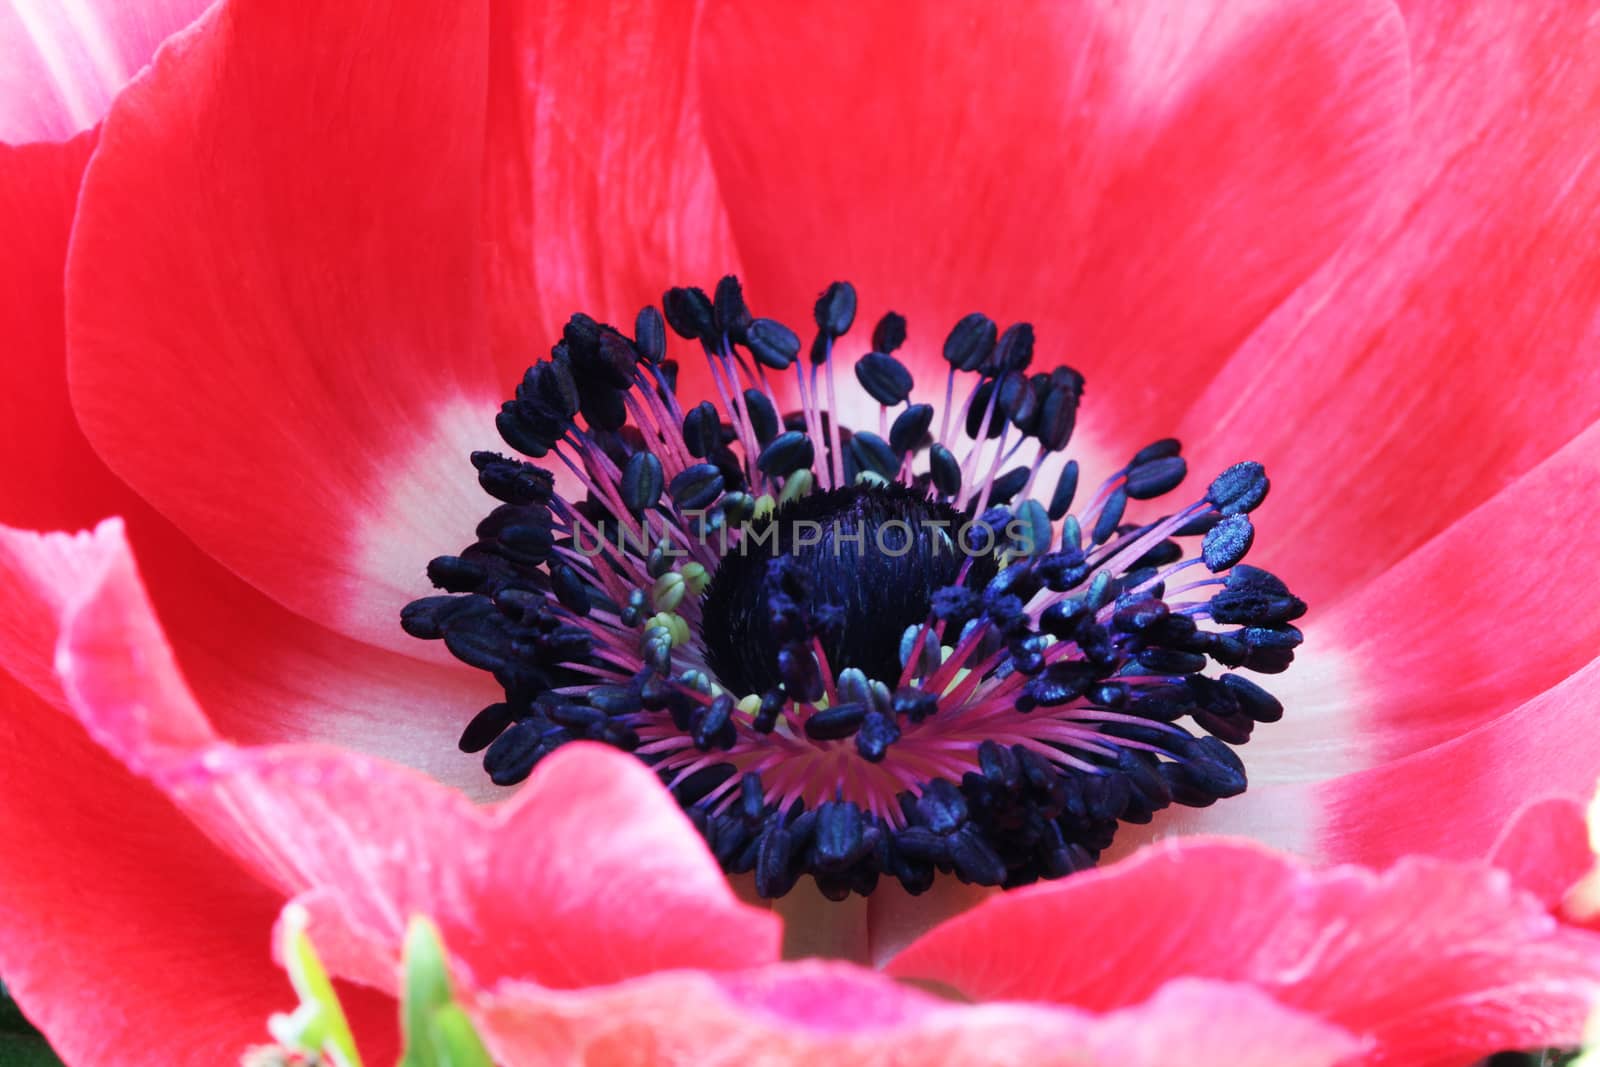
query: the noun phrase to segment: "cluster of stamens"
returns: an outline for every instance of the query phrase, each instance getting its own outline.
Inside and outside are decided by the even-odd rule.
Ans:
[[[549,357],[531,367],[496,421],[510,447],[543,465],[484,452],[472,455],[481,486],[501,503],[478,526],[476,544],[428,565],[439,594],[408,604],[401,621],[411,635],[442,640],[458,659],[494,674],[506,697],[474,716],[460,740],[500,785],[522,781],[541,757],[570,740],[597,740],[635,753],[658,771],[730,874],[753,871],[760,894],[778,897],[808,873],[830,898],[870,892],[884,875],[919,893],[942,871],[977,884],[1013,886],[1091,866],[1122,821],[1144,822],[1172,803],[1202,806],[1245,789],[1244,766],[1232,747],[1284,711],[1277,700],[1234,668],[1275,674],[1291,662],[1305,606],[1272,574],[1240,563],[1254,539],[1249,515],[1269,488],[1259,463],[1236,463],[1197,500],[1145,523],[1127,512],[1178,487],[1187,470],[1175,439],[1144,447],[1074,514],[1079,465],[1063,459],[1085,382],[1068,367],[1032,373],[1034,330],[968,314],[947,336],[944,417],[912,399],[913,375],[895,355],[906,339],[906,321],[892,312],[879,322],[854,376],[879,409],[877,432],[840,426],[834,350],[855,320],[855,290],[836,282],[818,298],[810,353],[789,327],[750,314],[737,281],[729,276],[714,291],[678,288],[638,314],[632,336],[575,314]],[[707,358],[718,401],[681,408],[667,325]],[[1047,502],[1033,499],[1036,481],[1059,464]],[[565,469],[584,496],[556,491],[555,469]]]

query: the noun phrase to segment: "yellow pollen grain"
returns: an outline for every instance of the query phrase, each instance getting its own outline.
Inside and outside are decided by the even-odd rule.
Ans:
[[[691,595],[698,596],[704,593],[710,582],[710,575],[702,564],[695,562],[689,562],[682,566],[679,571],[688,590]]]
[[[813,474],[808,470],[802,469],[791,474],[786,480],[779,497],[779,504],[786,504],[798,499],[810,493],[814,486],[815,480]]]
[[[674,612],[686,595],[687,587],[684,577],[679,572],[668,572],[656,580],[651,591],[651,605],[658,612]]]
[[[659,612],[648,620],[647,629],[660,628],[667,631],[671,639],[672,647],[681,647],[689,641],[691,635],[688,623],[683,617],[671,612]]]

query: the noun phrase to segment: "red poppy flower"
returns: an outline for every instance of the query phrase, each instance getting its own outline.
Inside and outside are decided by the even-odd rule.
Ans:
[[[496,447],[494,407],[575,309],[624,323],[668,286],[739,270],[758,304],[795,323],[833,275],[908,314],[902,364],[926,380],[943,373],[934,328],[975,306],[1036,322],[1039,346],[1084,371],[1093,394],[1072,447],[1092,473],[1176,429],[1197,468],[1259,458],[1274,474],[1255,552],[1314,606],[1301,659],[1276,688],[1288,714],[1249,746],[1250,792],[1158,827],[1245,830],[1319,860],[1478,859],[1531,795],[1587,792],[1599,760],[1583,717],[1599,614],[1574,577],[1595,548],[1568,508],[1595,488],[1596,383],[1583,370],[1597,279],[1586,244],[1598,190],[1580,131],[1596,96],[1589,11],[1360,2],[1340,6],[1046,7],[1000,19],[960,7],[806,15],[732,5],[531,11],[500,4],[298,10],[219,3],[117,97],[102,125],[65,142],[184,11],[125,36],[83,14],[90,32],[58,37],[27,7],[2,27],[37,43],[28,94],[6,91],[7,137],[36,143],[0,150],[9,350],[0,520],[66,529],[122,513],[157,611],[199,708],[189,702],[112,529],[85,543],[7,536],[3,658],[14,741],[0,775],[7,796],[52,798],[4,827],[0,972],[74,1062],[119,1062],[135,1051],[200,1060],[250,1041],[278,983],[250,954],[286,894],[303,894],[332,931],[340,974],[387,990],[397,906],[434,913],[485,997],[484,1018],[589,1015],[540,989],[611,982],[608,1020],[653,1019],[667,1050],[692,1040],[652,1006],[711,981],[730,1005],[804,1002],[803,988],[880,979],[834,971],[729,979],[640,977],[665,966],[718,968],[760,961],[771,933],[706,875],[705,851],[637,787],[638,836],[596,832],[594,848],[628,851],[697,918],[608,928],[624,908],[594,906],[561,927],[517,906],[494,861],[558,771],[627,778],[623,760],[565,759],[492,816],[368,756],[404,763],[479,799],[496,792],[455,744],[466,718],[502,693],[394,625],[423,560],[472,540],[481,491],[459,473],[468,452]],[[1418,886],[1492,912],[1439,908],[1433,933],[1494,930],[1432,1002],[1356,1003],[1337,982],[1269,980],[1270,956],[1171,972],[1250,982],[1398,1055],[1449,1057],[1576,1034],[1588,942],[1553,929],[1477,871],[1412,862],[1380,878],[1313,876],[1238,846],[1192,846],[1000,900],[902,958],[956,988],[1130,1011],[1157,979],[1097,1001],[1044,979],[1000,989],[957,967],[984,923],[1106,894],[1133,908],[1171,861],[1283,896],[1308,930],[1344,907],[1380,926]],[[590,931],[628,949],[614,970],[557,977],[519,948]],[[924,1042],[979,1020],[889,990],[865,1029],[914,1019]],[[1113,1050],[1130,1024],[1058,1014],[1042,1023]],[[1482,1046],[1449,1028],[1482,993],[1504,1025]],[[1483,959],[1524,978],[1517,996],[1488,994]],[[1175,1020],[1224,992],[1179,989],[1165,1002]],[[1276,941],[1275,916],[1244,899],[1235,910]],[[1261,1030],[1309,1024],[1269,1006]],[[573,967],[579,953],[545,944],[551,967]],[[49,704],[71,705],[103,749]],[[548,900],[595,884],[552,880]],[[1394,948],[1429,963],[1429,939]],[[1328,1057],[1350,1051],[1323,1023]],[[684,394],[712,387],[686,370]]]

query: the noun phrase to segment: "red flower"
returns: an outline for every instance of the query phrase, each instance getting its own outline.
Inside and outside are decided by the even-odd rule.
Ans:
[[[1600,761],[1585,722],[1600,613],[1581,578],[1600,534],[1568,518],[1597,487],[1598,379],[1586,372],[1600,282],[1586,238],[1600,193],[1583,135],[1600,89],[1590,11],[1384,3],[1040,8],[999,18],[980,5],[824,15],[716,4],[531,11],[513,6],[221,3],[118,96],[102,126],[61,143],[186,14],[62,37],[20,7],[0,28],[37,42],[38,66],[3,89],[0,518],[15,526],[76,527],[124,516],[171,650],[148,613],[116,528],[89,540],[5,536],[1,656],[10,746],[0,788],[25,816],[0,824],[0,974],[73,1063],[209,1062],[257,1038],[281,980],[257,954],[287,895],[304,895],[326,939],[318,942],[343,976],[392,987],[391,955],[406,911],[434,914],[469,971],[489,1033],[508,1050],[533,1033],[633,1043],[641,1033],[665,1053],[745,1021],[756,1039],[829,1054],[893,1033],[906,1047],[999,1048],[1003,1033],[1066,1036],[1137,1063],[1126,1041],[1155,1017],[1167,1041],[1226,1011],[1256,1020],[1264,1062],[1336,1062],[1351,1032],[1390,1061],[1452,1063],[1488,1048],[1573,1037],[1594,950],[1477,868],[1410,860],[1384,875],[1314,874],[1240,845],[1183,845],[1026,893],[1011,894],[930,935],[895,965],[973,994],[1059,1001],[1129,1015],[941,1006],[861,972],[821,966],[725,978],[653,973],[662,967],[733,968],[773,955],[771,925],[737,905],[683,821],[628,761],[592,752],[561,757],[502,808],[473,808],[383,756],[479,795],[490,791],[454,742],[493,687],[409,641],[393,625],[422,559],[469,539],[480,494],[459,472],[506,387],[579,308],[621,321],[668,285],[737,266],[786,318],[845,274],[919,324],[945,322],[972,306],[1034,319],[1042,341],[1088,373],[1087,458],[1122,455],[1175,428],[1204,468],[1259,457],[1274,471],[1259,552],[1318,608],[1283,693],[1291,714],[1252,754],[1246,796],[1162,827],[1243,829],[1316,858],[1374,865],[1417,851],[1460,861],[1485,855],[1515,811],[1540,793],[1586,794]],[[1091,911],[1110,980],[1088,995],[986,930]],[[1239,890],[1203,938],[1191,928],[1155,928],[1202,951],[1193,961],[1123,960],[1139,950],[1134,920],[1171,907],[1164,876]],[[587,863],[610,859],[598,878],[525,862],[541,836],[524,824],[566,821]],[[1352,989],[1348,968],[1411,976],[1388,997]],[[1263,994],[1184,984],[1138,1001],[1179,974],[1256,984]],[[816,992],[872,1007],[851,1020],[820,1015]],[[961,961],[990,940],[1006,984]],[[566,788],[624,792],[568,806]],[[1281,965],[1283,945],[1325,945]]]

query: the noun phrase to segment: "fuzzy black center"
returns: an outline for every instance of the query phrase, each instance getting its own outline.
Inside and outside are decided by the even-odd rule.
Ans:
[[[996,569],[984,537],[962,536],[969,517],[948,505],[898,485],[850,487],[811,494],[778,509],[766,523],[752,526],[749,534],[725,556],[704,596],[701,632],[710,665],[723,686],[740,693],[765,692],[780,683],[774,651],[783,636],[775,633],[774,603],[798,600],[805,611],[830,618],[820,637],[828,662],[836,672],[853,666],[892,687],[901,672],[900,645],[905,629],[928,619],[933,591],[954,583],[970,557],[969,581],[988,579]]]

